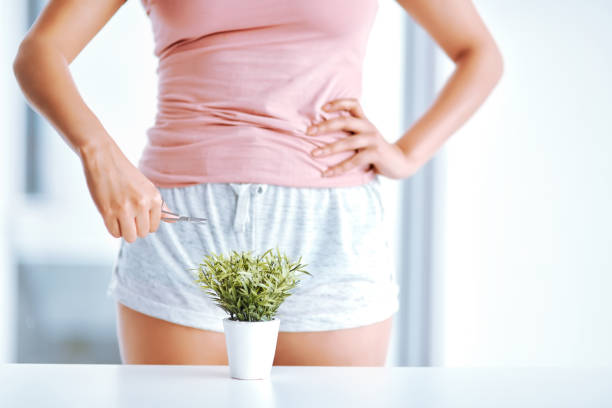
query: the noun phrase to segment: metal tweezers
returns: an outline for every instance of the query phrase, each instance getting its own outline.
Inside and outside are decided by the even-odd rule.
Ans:
[[[207,222],[207,218],[201,218],[186,216],[182,216],[170,211],[168,211],[162,210],[162,213],[172,215],[179,218],[163,217],[162,216],[162,220],[171,220],[175,222],[179,222],[183,221],[184,222],[205,223]],[[164,203],[162,199],[162,209]]]

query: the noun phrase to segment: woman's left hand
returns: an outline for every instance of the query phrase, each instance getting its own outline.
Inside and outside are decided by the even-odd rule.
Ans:
[[[334,166],[330,166],[322,175],[327,176],[332,176],[341,174],[355,167],[369,163],[374,168],[375,172],[393,179],[407,178],[414,174],[418,169],[415,163],[411,162],[399,146],[387,142],[376,128],[365,116],[358,100],[353,98],[332,100],[321,108],[327,112],[342,110],[347,110],[352,116],[337,117],[314,124],[309,127],[306,133],[310,135],[319,135],[326,132],[341,130],[348,132],[350,136],[311,151],[312,157],[321,157],[343,151],[356,150],[356,154]]]

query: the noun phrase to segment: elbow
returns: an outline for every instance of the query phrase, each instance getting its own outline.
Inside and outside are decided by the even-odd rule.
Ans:
[[[483,66],[494,87],[501,79],[504,72],[504,58],[498,46],[494,41],[491,41],[486,44],[481,45],[479,53],[481,56]]]
[[[504,60],[500,50],[494,42],[484,44],[476,45],[466,48],[452,58],[456,65],[464,64],[472,67],[479,72],[480,78],[486,78],[492,87],[496,86],[503,76],[504,70]]]
[[[12,69],[16,79],[17,79],[18,83],[29,65],[31,67],[32,63],[29,57],[32,53],[28,40],[24,39],[20,44],[18,48],[17,52],[14,58],[13,57]]]
[[[503,76],[504,72],[504,59],[502,54],[498,47],[494,45],[490,53],[491,54],[490,59],[490,70],[492,74],[495,85],[499,82]]]
[[[35,72],[42,67],[41,66],[42,61],[41,58],[50,48],[45,42],[37,37],[30,37],[26,36],[20,43],[13,61],[12,66],[13,71],[18,80],[20,76],[23,76],[30,72]]]
[[[23,43],[22,42],[19,46],[17,53],[13,59],[12,65],[12,69],[15,76],[19,81],[19,74],[22,64],[21,51]]]

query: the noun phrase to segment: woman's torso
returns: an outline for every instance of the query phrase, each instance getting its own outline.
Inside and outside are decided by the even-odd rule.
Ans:
[[[377,0],[141,0],[152,25],[155,43],[154,53],[158,58],[158,109],[155,122],[147,131],[148,142],[139,163],[139,169],[159,187],[172,187],[208,182],[252,182],[294,186],[344,186],[362,184],[374,178],[374,171],[365,165],[339,176],[321,177],[322,170],[353,155],[355,151],[343,152],[323,158],[313,158],[309,152],[316,147],[349,136],[345,131],[338,131],[316,136],[305,135],[306,128],[312,123],[349,113],[344,112],[326,113],[320,109],[328,101],[340,98],[360,98],[362,67],[368,36],[378,8]]]

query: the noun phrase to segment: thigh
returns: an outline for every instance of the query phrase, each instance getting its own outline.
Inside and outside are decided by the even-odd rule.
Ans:
[[[228,365],[224,333],[204,330],[179,325],[146,315],[117,303],[117,319],[118,337],[122,361],[126,364]],[[313,332],[279,332],[274,365],[349,366],[383,366],[386,360],[392,325],[392,317],[381,322],[356,328]]]
[[[311,332],[279,332],[277,347],[274,361],[274,365],[305,365],[328,366],[384,366],[387,356],[388,348],[392,326],[392,316],[387,319],[370,325],[347,329]]]
[[[124,364],[220,365],[228,365],[227,358],[224,333],[199,329],[176,324],[140,313],[117,302],[117,330],[121,357]]]

